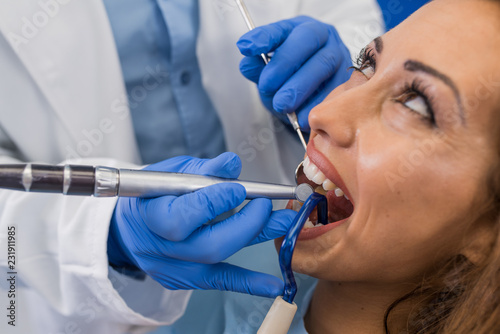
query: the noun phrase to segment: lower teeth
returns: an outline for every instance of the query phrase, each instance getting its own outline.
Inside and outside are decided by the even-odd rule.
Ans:
[[[309,220],[309,218],[308,218],[305,223],[303,227],[305,229],[307,229],[317,227],[324,226],[324,225],[320,223],[316,223],[316,225]]]
[[[315,227],[313,223],[308,219],[310,218],[308,218],[305,223],[304,226],[304,228],[311,228]]]

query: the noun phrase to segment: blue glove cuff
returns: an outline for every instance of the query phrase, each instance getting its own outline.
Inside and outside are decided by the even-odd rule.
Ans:
[[[136,266],[129,258],[126,252],[123,247],[120,236],[118,235],[116,225],[115,214],[113,214],[110,224],[107,243],[107,247],[108,261],[110,266],[115,270],[130,277],[142,280],[146,277],[145,273]]]

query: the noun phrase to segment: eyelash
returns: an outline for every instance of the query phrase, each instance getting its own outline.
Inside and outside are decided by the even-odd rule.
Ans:
[[[355,65],[351,66],[350,68],[354,69],[355,71],[362,72],[365,68],[370,67],[372,67],[375,72],[376,66],[376,60],[374,56],[374,52],[372,48],[366,47],[356,56],[355,62],[354,60]]]
[[[406,106],[405,103],[413,97],[417,96],[421,97],[424,101],[427,108],[429,112],[429,117],[421,116],[422,121],[426,122],[433,127],[437,127],[433,105],[433,97],[426,92],[428,87],[423,84],[420,80],[415,79],[410,83],[406,83],[403,89],[403,93],[396,98],[395,101],[401,104],[406,108],[413,112],[416,112]]]
[[[433,97],[426,93],[427,89],[419,79],[415,79],[410,83],[406,83],[403,89],[403,93],[398,96],[395,101],[401,104],[406,108],[415,113],[415,111],[407,107],[405,104],[411,97],[419,96],[423,99],[429,112],[429,117],[420,116],[422,120],[433,127],[437,127],[433,106]],[[374,72],[376,68],[376,60],[373,49],[369,47],[365,47],[356,57],[354,66],[349,67],[366,76],[363,71],[368,67],[372,67]]]

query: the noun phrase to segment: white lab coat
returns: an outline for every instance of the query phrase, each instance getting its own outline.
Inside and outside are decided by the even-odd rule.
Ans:
[[[23,161],[58,163],[69,160],[75,163],[132,166],[140,163],[117,53],[104,6],[100,0],[6,0],[0,3],[0,163]],[[116,200],[0,191],[0,264],[2,275],[13,270],[7,268],[7,228],[15,225],[15,299],[7,297],[11,287],[5,276],[0,277],[1,333],[143,333],[153,326],[171,323],[183,314],[190,292],[166,290],[148,278],[145,282],[132,280],[109,269],[106,253],[107,230]],[[243,178],[289,183],[303,151],[293,134],[283,128],[274,126],[271,118],[261,104],[254,85],[243,78],[238,71],[239,54],[235,46],[236,39],[247,30],[232,0],[201,0],[198,51],[205,86],[223,123],[228,149],[241,155],[243,162]],[[257,26],[304,13],[336,25],[351,50],[359,49],[382,32],[381,15],[375,0],[246,0]],[[15,300],[15,327],[8,325],[7,308]]]

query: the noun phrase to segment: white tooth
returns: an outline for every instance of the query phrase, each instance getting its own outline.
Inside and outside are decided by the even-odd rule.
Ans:
[[[304,161],[303,167],[303,171],[306,177],[310,180],[319,185],[320,185],[326,180],[326,176],[321,172],[315,164],[310,161],[308,157],[306,157]]]
[[[307,168],[308,169],[304,168],[304,173],[307,179],[310,180],[311,180],[314,175],[311,171],[311,170]]]
[[[319,185],[320,185],[326,180],[326,176],[320,171],[318,170],[317,172],[312,179],[312,181]]]
[[[349,200],[349,199],[346,194],[344,194],[344,198],[348,200]]]
[[[324,190],[328,191],[333,190],[337,187],[336,186],[333,182],[328,179],[326,179],[322,184]]]
[[[315,164],[311,163],[310,163],[308,167],[308,169],[311,175],[311,178],[313,178],[315,174],[316,175],[318,171],[318,167]]]
[[[318,169],[314,164],[310,163],[307,167],[308,168],[304,168],[304,173],[309,180],[312,180],[315,175],[317,174],[318,170]]]
[[[322,223],[318,223],[314,226],[317,227],[324,226]]]
[[[311,162],[308,156],[306,156],[303,162],[303,171],[306,177],[310,180],[317,184],[322,186],[325,191],[329,191],[334,190],[337,197],[341,197],[343,196],[348,200],[348,198],[341,189],[337,187],[331,180],[327,179],[325,175],[321,172],[315,164]]]
[[[303,167],[305,168],[309,166],[310,162],[309,157],[308,159],[307,155],[303,162]]]
[[[304,225],[304,228],[313,228],[314,226],[314,224],[308,219],[307,219]]]

